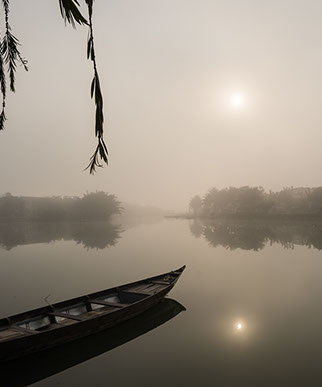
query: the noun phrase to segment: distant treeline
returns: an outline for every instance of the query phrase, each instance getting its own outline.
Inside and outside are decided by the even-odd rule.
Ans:
[[[107,220],[113,215],[121,213],[121,204],[117,199],[115,195],[109,194],[101,191],[99,192],[87,193],[80,197],[62,197],[58,196],[52,197],[30,197],[14,196],[8,193],[0,197],[0,221],[17,221],[21,220],[28,221],[84,221]]]
[[[193,217],[207,217],[230,216],[236,215],[241,216],[247,216],[256,215],[260,216],[277,215],[287,216],[291,215],[304,216],[322,216],[322,187],[311,188],[303,187],[296,188],[292,187],[288,187],[278,192],[266,191],[261,187],[253,187],[245,186],[239,188],[231,187],[222,189],[212,188],[205,194],[203,198],[197,195],[192,198],[189,205],[189,210]]]

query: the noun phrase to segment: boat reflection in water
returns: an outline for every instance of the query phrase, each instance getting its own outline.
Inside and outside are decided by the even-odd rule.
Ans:
[[[115,327],[96,334],[91,335],[73,342],[56,347],[15,360],[0,364],[1,385],[13,387],[26,386],[58,373],[122,345],[154,329],[172,319],[186,309],[181,304],[174,300],[167,298],[142,314]]]

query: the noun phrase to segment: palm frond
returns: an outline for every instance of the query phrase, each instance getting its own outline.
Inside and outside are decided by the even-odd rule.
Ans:
[[[5,64],[8,65],[9,78],[10,82],[10,90],[15,92],[15,73],[17,65],[17,61],[19,61],[19,56],[20,54],[18,48],[18,39],[10,32],[10,28],[8,28],[4,37],[2,41],[2,52],[4,59]]]
[[[79,4],[77,0],[59,0],[59,4],[62,17],[63,17],[66,23],[66,21],[69,23],[75,28],[77,23],[81,25],[83,24],[88,25],[88,21],[84,18],[79,9]]]
[[[88,7],[89,21],[89,33],[87,45],[87,58],[91,60],[93,64],[94,76],[91,85],[90,92],[91,98],[95,97],[94,98],[96,108],[95,117],[95,135],[98,139],[98,143],[93,155],[91,156],[90,161],[86,169],[90,169],[90,174],[94,174],[96,170],[96,167],[101,167],[103,166],[99,160],[103,160],[108,165],[108,150],[103,138],[103,126],[104,122],[103,105],[103,97],[100,84],[99,76],[97,68],[94,44],[93,27],[92,20],[93,8],[93,4],[94,0],[85,0]]]
[[[16,68],[18,63],[22,64],[27,71],[28,69],[27,64],[27,60],[23,58],[18,48],[19,44],[19,40],[13,35],[11,31],[11,27],[9,23],[9,0],[1,0],[4,11],[5,19],[5,32],[3,37],[0,42],[0,88],[2,96],[2,111],[0,115],[0,130],[4,130],[4,124],[6,120],[5,110],[6,102],[6,83],[5,66],[7,66],[8,72],[9,74],[10,90],[14,92],[15,90],[15,76]]]
[[[93,155],[91,156],[90,161],[88,165],[85,169],[85,170],[89,169],[90,170],[90,174],[94,174],[96,171],[96,167],[100,167],[99,168],[103,167],[103,164],[100,163],[99,158],[103,160],[108,166],[108,153],[106,145],[103,139],[99,137],[98,142],[98,144]]]
[[[2,45],[2,41],[0,41],[0,77],[1,93],[3,97],[4,100],[6,96],[6,78],[4,65],[4,61]]]
[[[4,124],[7,118],[6,119],[5,110],[5,106],[3,103],[3,108],[1,113],[0,116],[0,130],[4,130]]]

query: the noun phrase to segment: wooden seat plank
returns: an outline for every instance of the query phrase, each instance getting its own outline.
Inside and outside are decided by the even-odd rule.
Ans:
[[[127,306],[130,304],[126,304],[110,302],[103,300],[90,300],[91,303],[94,303],[100,305],[110,306],[118,308],[122,308]]]
[[[23,333],[30,334],[35,334],[39,332],[30,329],[24,328],[20,326],[12,325],[9,329],[15,330]]]
[[[153,280],[151,281],[150,282],[150,283],[155,284],[162,285],[166,285],[166,286],[170,285],[170,283],[165,281],[159,280]]]
[[[149,292],[141,290],[137,290],[137,291],[133,289],[129,290],[123,290],[123,289],[119,291],[131,294],[132,292],[132,294],[141,295],[150,296],[154,294],[154,290],[152,288],[151,292]]]
[[[22,330],[16,330],[9,328],[9,329],[1,331],[0,332],[0,342],[4,340],[15,338],[22,337],[26,335],[26,333],[21,331]]]
[[[49,312],[48,315],[52,316],[56,316],[61,317],[78,321],[83,321],[85,319],[84,317],[76,316],[65,313],[64,313],[53,311],[54,312]]]

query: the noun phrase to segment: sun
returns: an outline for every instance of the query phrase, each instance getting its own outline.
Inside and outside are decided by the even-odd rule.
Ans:
[[[245,103],[245,98],[243,94],[238,92],[234,92],[236,93],[231,94],[229,99],[229,103],[232,108],[236,109],[240,109],[244,107]]]
[[[245,327],[245,325],[243,321],[240,320],[236,322],[235,321],[234,328],[238,333],[238,331],[240,332],[244,331]]]

